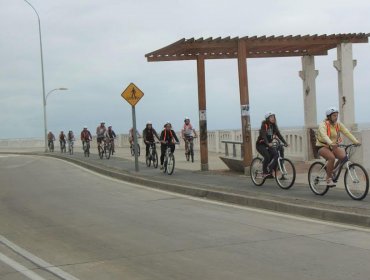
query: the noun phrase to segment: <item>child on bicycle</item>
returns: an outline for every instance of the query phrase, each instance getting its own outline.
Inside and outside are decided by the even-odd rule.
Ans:
[[[174,131],[173,129],[172,131],[172,126],[170,122],[166,122],[160,136],[161,147],[160,166],[161,171],[163,168],[164,158],[168,144],[171,148],[171,153],[174,153],[175,147],[175,142],[178,143],[179,143],[179,141]]]
[[[347,137],[355,144],[360,145],[360,143],[349,131],[343,124],[338,121],[338,109],[335,107],[331,107],[326,110],[326,119],[320,123],[317,132],[316,147],[318,150],[319,155],[323,157],[327,162],[326,170],[327,176],[327,187],[333,187],[336,185],[333,181],[333,172],[335,160],[336,158],[341,161],[345,159],[346,155],[345,150],[337,145],[343,140],[340,137],[340,131]]]
[[[258,138],[256,142],[256,148],[258,152],[264,157],[263,164],[263,176],[267,178],[273,178],[272,173],[276,166],[277,162],[278,154],[277,150],[273,147],[272,140],[278,138],[287,148],[288,144],[282,136],[278,128],[275,116],[275,113],[271,112],[265,112],[265,119],[262,123]],[[280,152],[283,158],[283,147]]]

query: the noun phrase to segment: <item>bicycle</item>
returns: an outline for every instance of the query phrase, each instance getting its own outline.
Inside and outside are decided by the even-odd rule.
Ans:
[[[90,140],[87,140],[83,141],[83,147],[84,155],[85,157],[89,157],[90,153]]]
[[[295,167],[291,160],[282,157],[281,152],[282,147],[283,148],[284,144],[280,140],[274,139],[272,143],[273,144],[273,148],[277,150],[278,156],[277,160],[277,164],[274,170],[274,175],[276,182],[280,188],[284,189],[288,189],[292,187],[295,181],[296,176],[296,172]],[[251,162],[250,171],[251,178],[253,183],[257,186],[264,185],[265,180],[269,177],[263,176],[263,163],[264,159],[260,158],[258,154]]]
[[[146,164],[149,168],[151,166],[151,162],[153,162],[153,167],[156,168],[158,167],[158,155],[156,149],[156,143],[158,142],[149,142],[149,154],[146,158]]]
[[[104,152],[106,159],[109,159],[112,153],[113,149],[112,140],[110,139],[106,139],[106,141],[104,141]]]
[[[131,155],[134,156],[135,156],[135,153],[134,144],[133,142],[130,146]],[[138,156],[140,156],[140,146],[138,142],[136,148]]]
[[[353,153],[354,148],[359,145],[353,144],[345,145],[340,143],[339,147],[345,148],[346,156],[343,160],[340,161],[338,160],[333,171],[333,182],[337,182],[341,173],[343,168],[345,168],[344,179],[344,185],[347,193],[352,199],[357,200],[362,200],[367,196],[369,188],[369,178],[367,172],[363,166],[357,163],[350,162],[350,158]],[[327,193],[330,187],[326,183],[326,179],[327,175],[326,170],[327,162],[326,160],[324,164],[322,161],[315,161],[310,167],[308,173],[308,179],[310,188],[314,194],[323,196]]]
[[[73,149],[74,141],[72,140],[68,140],[68,150],[70,155],[73,155]]]
[[[101,140],[101,143],[98,144],[98,154],[100,159],[103,159],[105,152],[105,147],[104,149],[105,144],[105,140]]]
[[[48,147],[50,152],[54,152],[54,140],[49,140]]]
[[[172,175],[174,171],[175,165],[175,159],[174,155],[171,151],[171,144],[170,146],[167,142],[166,145],[167,145],[166,149],[163,166],[164,166],[164,171],[163,171],[165,174]],[[177,144],[179,143],[175,143],[173,144]]]
[[[185,152],[186,160],[189,161],[191,156],[191,161],[194,162],[194,152],[193,145],[194,147],[193,139],[196,137],[190,136],[185,136],[185,145],[187,148]]]
[[[65,141],[61,141],[60,144],[61,153],[64,153],[62,152],[66,153],[66,142]]]

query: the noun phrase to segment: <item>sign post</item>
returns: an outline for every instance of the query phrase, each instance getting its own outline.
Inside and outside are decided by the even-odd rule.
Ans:
[[[144,94],[135,84],[131,83],[130,83],[128,87],[122,92],[121,96],[131,105],[132,109],[133,134],[134,139],[134,143],[135,165],[135,171],[137,172],[139,171],[138,156],[138,148],[137,150],[138,144],[137,134],[136,121],[136,117],[135,106],[144,95]]]

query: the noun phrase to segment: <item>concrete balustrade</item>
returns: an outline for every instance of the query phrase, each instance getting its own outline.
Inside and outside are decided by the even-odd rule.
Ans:
[[[290,146],[284,149],[286,157],[299,161],[306,161],[310,159],[308,155],[308,149],[309,145],[306,130],[302,128],[300,129],[286,129],[282,128],[280,132]],[[212,131],[208,131],[208,147],[209,151],[219,153],[221,155],[225,155],[225,141],[238,142],[242,143],[242,135],[241,130],[216,130]],[[370,145],[366,144],[370,142],[370,129],[353,132],[363,145],[357,148],[355,153],[352,158],[353,160],[362,164],[368,169],[370,169]],[[44,147],[44,143],[43,139],[33,138],[24,139],[20,138],[15,139],[0,139],[0,149],[29,148],[40,148]],[[129,147],[129,139],[128,134],[118,134],[115,143],[117,147]],[[234,148],[232,142],[228,148],[229,156],[232,157],[234,153],[236,158],[241,158],[241,145],[235,144]],[[251,134],[252,136],[252,142],[254,144],[258,136],[258,129],[253,129]],[[199,138],[194,138],[194,150],[199,151]],[[82,144],[80,140],[75,140],[75,148],[82,147]],[[96,148],[96,137],[94,137],[90,147]],[[184,142],[181,138],[179,149],[184,149]],[[253,145],[253,156],[257,155],[255,145]],[[57,140],[54,145],[57,151],[59,147],[59,144]],[[140,145],[143,145],[142,138],[138,138]],[[181,133],[177,131],[177,136],[180,138]]]

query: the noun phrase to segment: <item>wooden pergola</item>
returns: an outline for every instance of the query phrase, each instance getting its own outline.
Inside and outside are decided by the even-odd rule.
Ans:
[[[205,59],[238,59],[239,84],[242,128],[244,157],[243,161],[244,167],[248,166],[252,158],[251,131],[249,109],[250,107],[249,100],[247,70],[247,66],[246,62],[247,58],[256,58],[304,56],[310,56],[327,55],[328,51],[343,43],[367,43],[369,34],[361,33],[356,34],[311,35],[299,36],[262,36],[226,38],[216,38],[182,39],[174,43],[145,55],[147,62],[190,60],[197,60],[198,91],[199,113],[200,141],[201,159],[201,170],[208,170],[207,124],[206,113],[205,67],[204,62]]]

